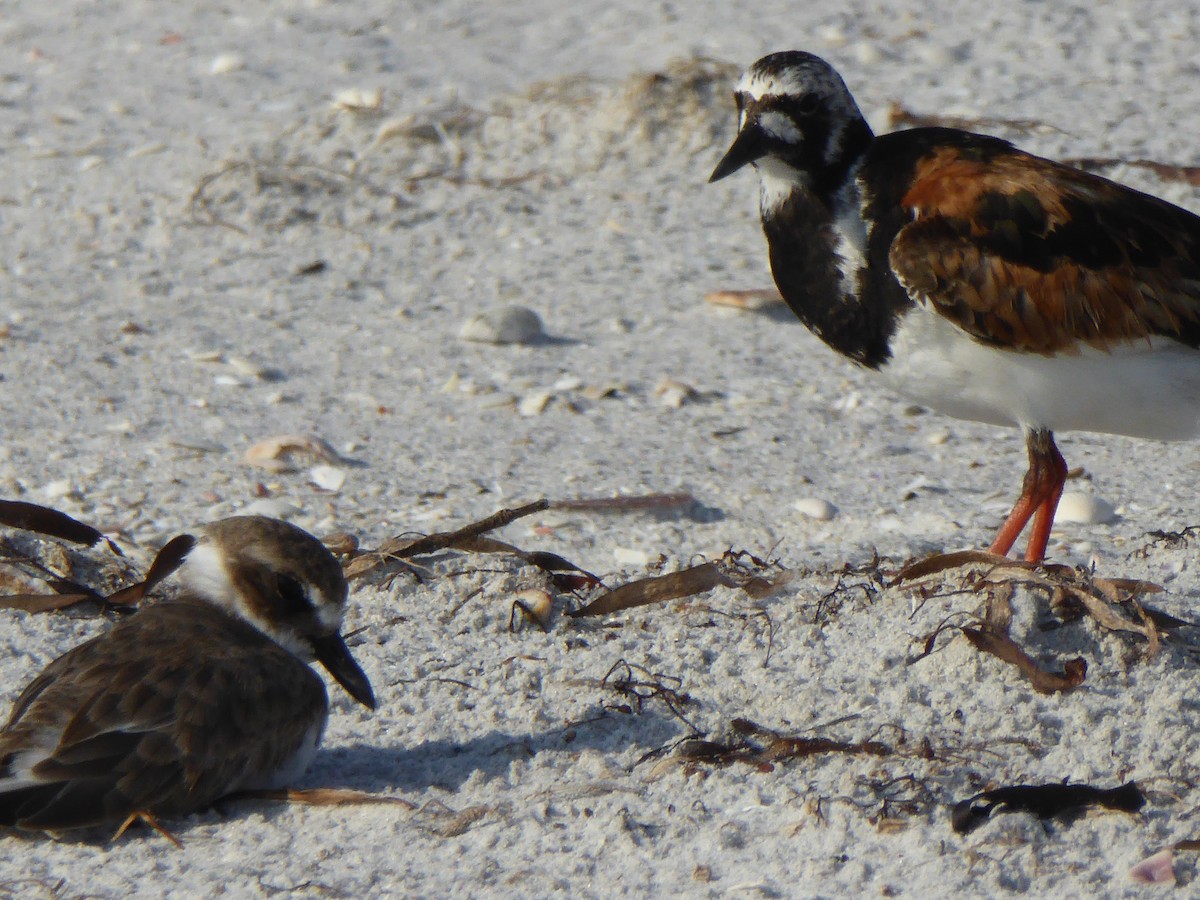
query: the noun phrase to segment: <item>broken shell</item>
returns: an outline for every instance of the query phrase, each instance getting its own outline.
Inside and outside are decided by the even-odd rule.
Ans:
[[[328,465],[318,465],[309,470],[309,481],[320,489],[335,493],[340,491],[346,480],[346,471],[339,467]]]
[[[319,438],[309,435],[279,435],[262,440],[251,446],[243,455],[243,462],[273,472],[293,471],[298,467],[293,457],[301,457],[309,461],[325,463],[334,463],[339,461],[338,455],[332,447]]]
[[[1171,848],[1167,848],[1141,861],[1130,870],[1129,875],[1133,881],[1146,884],[1176,884],[1176,875],[1173,868],[1173,852]]]
[[[552,391],[541,391],[528,395],[520,400],[517,405],[517,410],[520,415],[524,417],[530,417],[538,415],[543,412],[553,395]]]
[[[651,560],[651,555],[646,551],[629,548],[616,547],[613,551],[614,557],[617,562],[624,565],[644,566],[649,564]]]
[[[214,58],[210,64],[210,74],[217,75],[227,74],[244,68],[244,60],[239,55],[230,53],[231,54],[221,54]]]
[[[543,324],[537,313],[527,308],[518,306],[507,306],[479,313],[469,318],[458,333],[460,338],[468,341],[499,344],[530,343],[544,336]]]
[[[1113,521],[1116,517],[1115,509],[1110,503],[1102,498],[1080,492],[1067,492],[1062,495],[1054,520],[1061,523],[1102,524]]]
[[[72,493],[73,493],[73,487],[69,479],[60,479],[48,483],[42,487],[42,494],[48,500],[55,500],[63,498]]]
[[[666,407],[675,409],[679,408],[687,401],[695,398],[698,394],[691,386],[668,377],[663,377],[655,387],[655,393]]]
[[[531,618],[544,630],[548,628],[553,610],[553,600],[549,593],[540,589],[528,589],[518,592],[515,596],[516,601],[525,612]]]
[[[334,107],[353,112],[378,111],[382,105],[383,93],[381,88],[366,89],[358,88],[350,88],[337,93],[334,98]]]
[[[819,521],[830,521],[837,515],[837,508],[831,503],[823,499],[810,497],[796,500],[793,505],[798,512],[807,517]]]
[[[266,378],[267,374],[267,370],[263,367],[249,360],[235,356],[230,356],[225,361],[228,366],[235,372],[243,376],[250,377],[262,380]]]

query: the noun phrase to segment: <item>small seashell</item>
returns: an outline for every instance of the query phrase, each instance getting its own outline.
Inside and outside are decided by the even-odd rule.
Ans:
[[[624,565],[639,566],[644,566],[649,564],[651,560],[651,555],[646,551],[629,548],[616,547],[613,551],[614,557],[617,562]]]
[[[63,498],[72,493],[73,489],[69,479],[60,479],[48,483],[42,487],[42,494],[48,500],[55,500]]]
[[[582,389],[581,394],[585,399],[592,400],[597,400],[609,397],[613,397],[627,389],[626,385],[615,383],[608,383],[601,385],[592,385],[586,386]]]
[[[506,306],[482,312],[470,317],[464,324],[459,333],[460,339],[476,342],[499,344],[531,343],[544,336],[543,324],[537,313],[527,308],[518,306]]]
[[[925,439],[927,443],[934,446],[938,446],[946,444],[950,439],[951,435],[948,429],[940,429],[928,434]]]
[[[259,379],[265,379],[267,370],[252,361],[236,356],[231,356],[225,359],[225,363],[236,373],[243,376]]]
[[[292,461],[292,457],[303,457],[311,461],[326,463],[335,463],[339,461],[338,455],[331,446],[319,438],[309,435],[279,435],[262,440],[251,446],[243,455],[243,462],[273,472],[294,471],[298,466]]]
[[[572,391],[579,390],[583,385],[583,380],[574,375],[564,375],[557,380],[553,386],[553,390],[558,391]]]
[[[522,607],[543,629],[547,629],[550,623],[553,607],[552,596],[547,592],[540,589],[528,589],[516,593],[515,598]]]
[[[1108,501],[1093,495],[1073,491],[1062,494],[1055,518],[1056,523],[1103,524],[1113,521],[1116,517],[1115,509]]]
[[[193,362],[212,363],[222,362],[224,359],[224,352],[214,349],[197,350],[187,351],[187,355]]]
[[[212,60],[209,68],[210,74],[217,75],[227,74],[244,68],[244,60],[237,54],[230,53],[219,55]]]
[[[553,392],[549,391],[540,391],[526,396],[519,401],[517,405],[518,414],[524,417],[530,417],[538,415],[542,413],[553,396]]]
[[[831,503],[823,499],[810,497],[796,500],[793,505],[798,512],[807,517],[819,521],[830,521],[837,515],[837,508]]]
[[[382,107],[383,91],[379,88],[368,89],[358,88],[350,88],[338,92],[334,98],[334,107],[353,112],[377,111]]]
[[[1173,866],[1173,852],[1171,848],[1167,848],[1143,860],[1134,866],[1129,872],[1129,877],[1135,882],[1147,884],[1176,884],[1176,876]]]
[[[664,405],[670,408],[678,409],[686,402],[696,397],[697,393],[693,387],[669,377],[663,377],[655,387],[655,393]]]
[[[340,491],[346,480],[347,474],[344,469],[329,465],[318,465],[309,470],[309,481],[320,489],[335,493]]]

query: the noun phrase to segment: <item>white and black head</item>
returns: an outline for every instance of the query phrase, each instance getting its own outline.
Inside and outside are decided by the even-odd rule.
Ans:
[[[748,164],[756,166],[766,188],[768,180],[806,187],[820,194],[835,193],[854,164],[868,148],[873,135],[840,76],[826,61],[803,51],[776,52],[757,61],[741,77],[734,93],[740,119],[738,136],[712,174],[710,182],[724,178]]]
[[[316,660],[358,701],[373,709],[376,703],[368,679],[349,653],[340,633],[349,589],[339,563],[321,542],[302,529],[280,520],[259,516],[239,516],[220,520],[206,526],[177,573],[186,594],[210,602],[241,618],[305,661]]]

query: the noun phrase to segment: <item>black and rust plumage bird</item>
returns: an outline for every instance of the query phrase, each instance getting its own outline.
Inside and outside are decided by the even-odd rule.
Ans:
[[[761,179],[760,210],[774,277],[785,300],[804,323],[831,347],[874,372],[893,390],[950,416],[1024,429],[1030,462],[1021,494],[990,549],[1006,555],[1032,518],[1026,559],[1043,559],[1067,470],[1052,433],[1071,429],[1176,441],[1200,435],[1200,218],[1161,199],[1017,149],[1001,139],[954,129],[921,128],[875,136],[836,70],[814,55],[792,51],[765,56],[744,73],[735,91],[740,132],[710,179],[716,181],[751,163]]]

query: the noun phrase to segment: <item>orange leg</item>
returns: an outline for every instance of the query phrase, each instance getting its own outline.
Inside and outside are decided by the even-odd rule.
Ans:
[[[183,848],[182,842],[162,825],[154,815],[144,810],[138,810],[129,814],[112,838],[115,843],[133,824],[140,822],[148,825],[179,848]]]
[[[1027,446],[1029,458],[1029,467],[1024,480],[1021,494],[990,548],[991,552],[1006,556],[1032,517],[1033,523],[1025,555],[1026,561],[1037,562],[1044,558],[1055,513],[1065,485],[1067,466],[1054,442],[1052,433],[1046,429],[1034,429],[1027,432]]]

